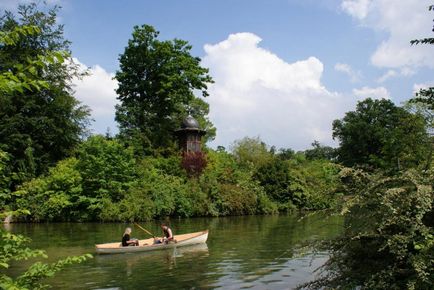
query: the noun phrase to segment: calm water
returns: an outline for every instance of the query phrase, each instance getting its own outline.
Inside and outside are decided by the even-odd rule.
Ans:
[[[312,254],[304,245],[309,241],[333,237],[341,231],[343,221],[338,217],[332,217],[316,214],[302,219],[298,216],[260,216],[213,218],[203,218],[171,220],[171,226],[175,233],[184,233],[210,229],[209,239],[206,245],[195,246],[148,253],[134,254],[96,255],[90,260],[81,264],[70,266],[47,281],[56,289],[227,289],[290,289],[315,277],[314,270],[328,259],[326,253]],[[119,241],[127,224],[108,224],[88,223],[82,224],[65,223],[61,224],[14,224],[8,227],[12,232],[26,235],[32,239],[32,247],[46,250],[50,261],[70,255],[80,255],[86,253],[94,253],[94,244],[99,243]],[[141,225],[154,233],[160,233],[157,222],[141,223]],[[132,237],[143,238],[149,237],[137,228],[133,228]],[[10,270],[16,273],[27,267],[29,263],[19,263]]]

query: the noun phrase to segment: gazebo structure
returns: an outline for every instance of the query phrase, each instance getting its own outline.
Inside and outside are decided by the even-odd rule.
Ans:
[[[179,144],[180,148],[185,152],[201,152],[201,137],[206,134],[206,131],[200,129],[199,124],[196,119],[189,115],[183,121],[180,128],[174,132],[178,136]]]

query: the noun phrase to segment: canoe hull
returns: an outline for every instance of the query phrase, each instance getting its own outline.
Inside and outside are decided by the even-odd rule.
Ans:
[[[202,243],[206,243],[208,236],[208,230],[205,231],[181,235],[175,235],[175,239],[179,242],[175,243],[172,242],[168,244],[153,244],[153,239],[139,240],[139,246],[134,246],[122,247],[120,243],[116,243],[100,244],[96,245],[96,253],[100,254],[131,253],[138,252],[154,251],[186,246],[198,244]]]

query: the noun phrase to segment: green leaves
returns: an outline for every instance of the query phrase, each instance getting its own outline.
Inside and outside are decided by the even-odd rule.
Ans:
[[[210,134],[215,134],[215,130],[207,117],[209,110],[208,104],[194,95],[195,90],[201,92],[203,96],[207,96],[207,85],[212,82],[207,69],[200,66],[200,59],[190,55],[191,46],[186,41],[177,39],[164,41],[157,40],[159,32],[149,25],[134,26],[133,34],[123,54],[119,55],[120,68],[115,77],[120,84],[116,91],[121,104],[116,107],[116,121],[119,122],[121,135],[128,144],[135,146],[138,154],[149,153],[161,150],[170,150],[174,145],[173,131],[177,129],[182,120],[190,113],[197,119],[204,129],[210,130]]]
[[[14,190],[17,185],[45,172],[54,163],[70,154],[72,148],[79,142],[87,121],[88,109],[80,105],[78,101],[72,96],[71,83],[72,78],[80,76],[75,65],[70,61],[64,61],[70,58],[69,47],[69,42],[63,39],[63,26],[56,26],[56,7],[45,12],[38,11],[35,4],[20,6],[18,10],[19,20],[11,13],[6,13],[0,20],[0,87],[0,148],[11,157],[8,163],[8,190]]]
[[[345,166],[363,166],[370,169],[387,169],[393,171],[414,167],[420,164],[428,155],[429,149],[429,145],[426,125],[422,116],[416,114],[412,114],[399,107],[395,106],[390,100],[377,100],[367,99],[358,103],[355,111],[347,112],[344,118],[333,122],[333,137],[339,139],[340,145],[338,149],[338,158]]]
[[[14,27],[12,30],[8,31],[0,31],[0,45],[12,46],[17,44],[23,37],[32,36],[36,35],[41,33],[41,29],[37,26],[33,25],[23,25],[25,26],[18,27]]]
[[[135,168],[135,162],[132,149],[125,149],[123,145],[117,140],[107,140],[103,137],[98,135],[90,137],[87,141],[82,144],[78,150],[78,157],[79,161],[76,168],[80,173],[83,179],[83,191],[85,196],[102,198],[106,197],[114,201],[118,201],[123,198],[126,191],[130,186],[136,175]]]
[[[432,289],[434,285],[434,273],[433,260],[434,254],[433,227],[434,223],[430,218],[434,210],[434,196],[432,187],[434,179],[433,172],[428,172],[422,175],[413,169],[393,177],[386,177],[379,175],[371,175],[363,187],[357,186],[357,193],[355,197],[347,206],[345,211],[346,229],[343,235],[332,242],[332,249],[331,258],[324,268],[325,274],[321,280],[317,280],[314,288],[326,287],[337,288],[352,288],[356,286],[369,289]]]
[[[92,257],[89,253],[81,256],[69,257],[50,264],[39,262],[34,263],[25,271],[17,277],[13,278],[8,276],[5,274],[0,274],[0,287],[3,289],[45,289],[50,287],[41,281],[46,278],[51,277],[68,265],[83,262]],[[25,246],[30,243],[30,239],[20,235],[15,235],[7,232],[2,229],[0,231],[1,238],[0,243],[0,267],[5,269],[9,268],[11,261],[17,261],[26,260],[30,258],[47,257],[44,251],[31,249]]]

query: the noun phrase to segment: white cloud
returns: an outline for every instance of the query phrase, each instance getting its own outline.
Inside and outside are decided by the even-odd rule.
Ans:
[[[349,101],[344,99],[341,95],[327,90],[321,82],[323,67],[322,62],[313,56],[293,63],[287,63],[271,52],[258,46],[261,39],[253,33],[238,33],[230,35],[226,40],[213,45],[208,44],[204,47],[206,54],[203,60],[203,65],[210,68],[210,73],[216,82],[209,87],[210,96],[207,100],[211,107],[210,117],[217,128],[217,137],[213,144],[227,146],[235,140],[248,136],[260,136],[267,144],[279,147],[290,147],[298,150],[309,147],[314,139],[326,144],[332,144],[331,133],[332,120],[343,116],[344,108],[349,108]]]
[[[413,85],[413,95],[420,91],[422,89],[426,89],[432,87],[434,87],[434,82],[430,82],[426,83],[417,83]]]
[[[350,65],[343,63],[336,63],[334,67],[335,70],[343,73],[349,76],[352,83],[353,82],[357,82],[359,81],[361,77],[361,73],[358,71],[354,71],[351,67]]]
[[[378,79],[377,82],[382,83],[388,80],[397,76],[398,74],[396,70],[391,70],[393,69],[389,70]]]
[[[95,65],[89,68],[90,75],[85,77],[81,80],[75,78],[73,81],[75,93],[75,97],[84,104],[90,107],[92,111],[90,116],[95,120],[94,129],[100,133],[105,132],[106,128],[110,127],[112,131],[115,127],[114,120],[115,106],[118,102],[116,98],[115,90],[117,87],[117,81],[113,80],[114,74],[108,72],[98,65]],[[75,63],[79,64],[81,69],[85,70],[87,67],[76,59],[73,59]]]
[[[410,46],[410,40],[417,39],[431,36],[432,22],[432,15],[427,8],[431,1],[427,0],[363,0],[343,0],[340,7],[347,13],[358,20],[363,25],[378,31],[387,32],[387,38],[383,40],[371,57],[371,63],[378,67],[394,68],[426,66],[434,68],[434,55],[430,46],[422,45]]]
[[[377,82],[382,83],[392,78],[399,77],[405,77],[414,75],[415,73],[414,69],[412,69],[408,67],[404,67],[398,71],[396,70],[391,69],[389,70],[378,79]]]
[[[365,98],[378,99],[390,99],[390,94],[386,88],[382,87],[373,88],[367,87],[366,86],[359,89],[353,89],[353,94],[360,100],[367,99]]]
[[[344,0],[341,4],[341,8],[349,14],[354,17],[359,19],[363,19],[367,16],[369,9],[369,8],[371,1],[369,0]]]

